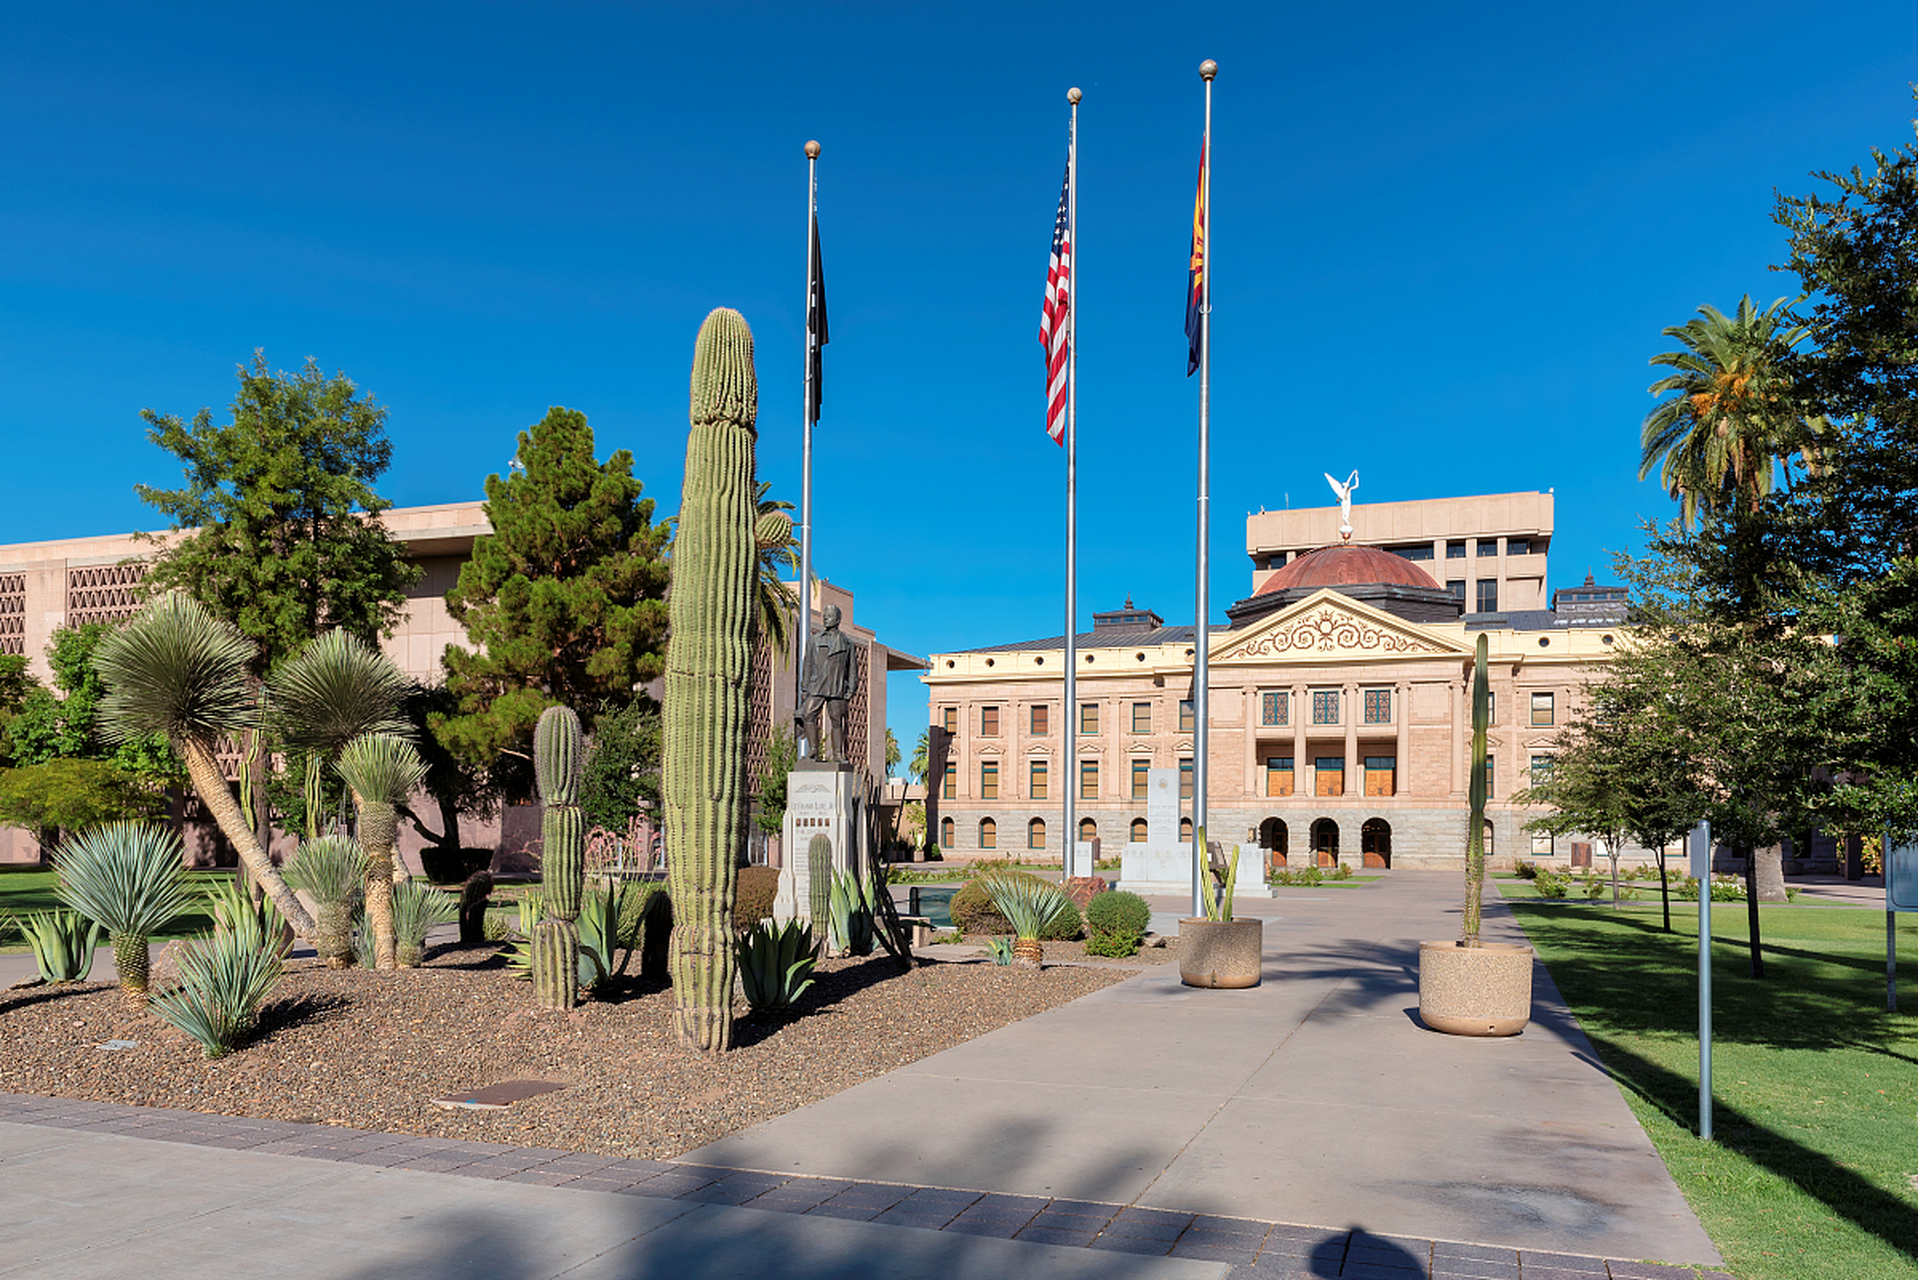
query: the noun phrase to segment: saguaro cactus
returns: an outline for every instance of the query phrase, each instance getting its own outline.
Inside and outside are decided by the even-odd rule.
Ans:
[[[552,707],[543,712],[534,731],[534,761],[538,788],[544,805],[542,870],[544,893],[544,916],[534,927],[532,941],[532,973],[538,1002],[548,1009],[570,1009],[578,998],[579,945],[577,922],[583,893],[584,869],[584,820],[579,804],[583,762],[582,731],[577,715],[568,707]]]
[[[785,538],[791,521],[776,512],[757,522],[755,463],[757,395],[751,332],[739,313],[721,307],[709,314],[698,334],[693,362],[686,466],[674,550],[663,725],[662,778],[674,923],[670,969],[676,1004],[676,1033],[683,1043],[708,1051],[727,1051],[732,1043],[732,994],[736,971],[733,907],[746,797],[751,639],[758,550]]]
[[[1466,946],[1479,947],[1485,865],[1484,850],[1484,827],[1487,792],[1486,764],[1488,753],[1487,737],[1489,717],[1489,649],[1487,636],[1481,632],[1476,642],[1472,699],[1473,746],[1469,788],[1470,811],[1466,849],[1466,883],[1463,928]]]

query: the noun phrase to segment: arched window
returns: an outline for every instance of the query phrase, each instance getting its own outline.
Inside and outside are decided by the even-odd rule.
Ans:
[[[1192,820],[1188,817],[1182,817],[1179,826],[1179,838],[1182,843],[1189,843],[1193,836],[1193,827]]]
[[[1489,861],[1494,855],[1494,829],[1493,822],[1487,818],[1484,822],[1483,847],[1484,857]]]
[[[1097,829],[1095,820],[1091,818],[1084,818],[1079,825],[1079,840],[1089,842],[1097,838]]]
[[[1133,819],[1130,825],[1130,843],[1145,843],[1148,838],[1148,823],[1143,817]]]
[[[1044,819],[1034,818],[1028,822],[1028,848],[1034,850],[1043,850],[1046,846],[1046,825]]]
[[[983,818],[979,824],[979,848],[984,849],[996,848],[996,824],[993,818]]]
[[[941,820],[940,832],[942,848],[949,849],[954,845],[956,838],[955,824],[954,819],[948,817]]]

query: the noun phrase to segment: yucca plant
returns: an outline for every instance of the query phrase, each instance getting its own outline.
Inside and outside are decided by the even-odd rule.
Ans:
[[[831,886],[829,903],[832,946],[835,950],[860,957],[871,955],[875,945],[873,885],[854,871],[844,871],[834,876]]]
[[[382,652],[337,629],[312,639],[268,677],[270,720],[286,750],[305,757],[304,780],[308,838],[317,837],[322,831],[321,815],[325,806],[325,777],[346,745],[356,737],[371,733],[407,736],[412,728],[399,709],[413,685]]]
[[[1010,966],[1014,959],[1014,945],[1011,939],[999,937],[989,937],[984,940],[984,947],[987,955],[993,965],[1000,967]]]
[[[104,932],[99,925],[72,911],[31,912],[14,920],[35,957],[40,979],[49,984],[84,981],[90,972],[95,952],[103,940]]]
[[[415,746],[405,738],[377,732],[352,738],[340,752],[338,767],[353,793],[359,813],[359,838],[366,857],[364,884],[366,912],[373,933],[379,969],[395,968],[400,938],[396,917],[394,855],[397,839],[397,808],[418,787],[427,769]]]
[[[157,732],[164,735],[185,764],[194,789],[249,871],[296,929],[311,937],[317,926],[282,878],[246,820],[216,758],[215,745],[222,735],[238,736],[257,727],[259,701],[247,672],[258,651],[252,642],[182,592],[170,592],[155,599],[121,627],[105,636],[94,653],[94,665],[107,689],[97,707],[101,734],[109,742],[132,741]]]
[[[275,955],[283,959],[291,952],[291,939],[274,900],[269,897],[256,903],[245,885],[237,877],[214,881],[205,891],[206,910],[214,918],[216,935],[234,933],[253,945],[270,948]]]
[[[1201,900],[1207,921],[1230,922],[1234,919],[1233,910],[1239,859],[1235,847],[1225,854],[1226,867],[1222,870],[1211,862],[1205,829],[1202,825],[1197,832],[1199,847],[1207,851],[1206,873],[1201,880]]]
[[[121,987],[128,1005],[136,1010],[146,1006],[149,974],[149,939],[192,907],[196,896],[189,885],[182,841],[171,829],[151,823],[124,821],[93,827],[65,841],[54,860],[60,878],[55,892],[62,902],[106,929],[110,935]]]
[[[218,1058],[233,1050],[257,1026],[259,1008],[283,975],[283,962],[266,937],[241,922],[238,927],[225,929],[186,948],[179,957],[180,987],[151,997],[151,1012],[198,1041],[207,1059]]]
[[[363,902],[367,859],[358,842],[345,836],[327,836],[305,840],[282,870],[289,884],[313,898],[317,928],[313,943],[319,956],[332,968],[346,968],[356,960],[351,934]]]
[[[765,921],[737,941],[737,958],[743,991],[750,1007],[756,1011],[789,1009],[814,983],[812,975],[817,959],[817,948],[810,924],[792,919],[782,924]]]
[[[398,967],[419,967],[427,933],[435,925],[451,923],[457,919],[457,901],[451,896],[425,883],[411,880],[391,888],[391,916],[396,945],[396,960]]]
[[[1039,967],[1044,959],[1040,935],[1053,918],[1073,908],[1072,901],[1057,884],[1035,878],[989,875],[982,878],[988,895],[994,907],[1006,920],[1014,932],[1013,956],[1016,963],[1025,967]]]

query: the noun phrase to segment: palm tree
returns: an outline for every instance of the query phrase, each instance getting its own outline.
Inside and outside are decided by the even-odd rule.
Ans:
[[[901,752],[899,744],[893,730],[888,725],[885,736],[884,761],[886,774],[889,778],[900,762],[901,758]]]
[[[414,686],[382,652],[337,628],[313,639],[268,678],[270,718],[285,749],[304,756],[308,839],[319,835],[324,773],[350,741],[368,733],[410,738],[413,728],[400,709]]]
[[[1787,371],[1789,358],[1809,330],[1792,322],[1786,298],[1759,312],[1747,294],[1731,317],[1708,305],[1700,308],[1700,317],[1662,332],[1681,341],[1684,349],[1655,355],[1649,363],[1677,370],[1649,387],[1652,395],[1668,395],[1643,419],[1641,480],[1658,470],[1662,486],[1681,503],[1682,518],[1689,527],[1701,512],[1753,506],[1772,490],[1776,465],[1797,450],[1808,471],[1816,469],[1816,440],[1826,427],[1823,419],[1805,416]]]
[[[799,545],[789,516],[782,527],[766,517],[794,511],[793,503],[770,498],[771,481],[757,481],[755,529],[763,536],[767,530],[779,529],[779,536],[761,544],[758,553],[758,577],[755,593],[754,633],[779,655],[782,667],[789,662],[788,618],[799,611],[798,595],[784,580],[786,573],[796,573],[800,566]],[[676,534],[678,516],[674,515],[665,520],[669,533],[666,553],[670,555],[672,535]]]
[[[163,733],[186,766],[193,787],[246,868],[275,903],[284,919],[304,936],[314,937],[317,925],[273,865],[242,812],[218,763],[215,744],[223,734],[237,736],[255,725],[259,700],[249,680],[249,666],[258,651],[251,641],[183,593],[170,592],[155,599],[119,630],[102,639],[93,660],[108,690],[97,706],[103,737],[112,742],[130,741],[152,733]]]
[[[147,1003],[150,937],[184,913],[195,899],[189,885],[182,841],[171,829],[148,823],[127,820],[91,828],[65,842],[54,860],[61,880],[55,892],[65,904],[109,930],[122,991],[130,1008],[143,1009]]]
[[[415,747],[402,737],[375,733],[354,738],[339,755],[338,768],[352,790],[359,812],[359,838],[366,857],[365,882],[366,915],[375,941],[376,967],[383,970],[397,967],[396,937],[393,912],[394,854],[397,832],[397,807],[411,795],[426,774],[426,766]]]
[[[929,767],[930,727],[921,733],[908,766],[908,774],[912,781],[923,784],[927,781]]]

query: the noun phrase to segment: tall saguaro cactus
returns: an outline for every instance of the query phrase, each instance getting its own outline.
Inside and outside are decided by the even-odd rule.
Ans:
[[[1472,762],[1469,783],[1470,816],[1467,836],[1466,873],[1463,931],[1466,946],[1479,947],[1485,865],[1484,848],[1484,827],[1487,792],[1486,764],[1488,753],[1487,737],[1489,717],[1488,637],[1482,632],[1476,642],[1472,699]]]
[[[584,820],[579,804],[583,763],[582,732],[577,715],[568,707],[551,707],[541,714],[534,733],[534,761],[538,787],[544,807],[542,869],[545,916],[535,925],[532,940],[532,973],[538,1002],[548,1009],[570,1009],[578,998],[579,939],[577,922],[583,894],[584,866]]]
[[[735,855],[742,837],[746,801],[751,647],[758,551],[787,537],[791,521],[775,511],[758,520],[755,466],[757,394],[751,331],[739,313],[721,307],[707,317],[697,337],[691,380],[689,439],[674,550],[663,725],[662,778],[674,923],[670,972],[675,994],[677,1035],[682,1042],[705,1051],[728,1051],[732,1042],[732,993],[736,970],[733,911],[736,885]]]

